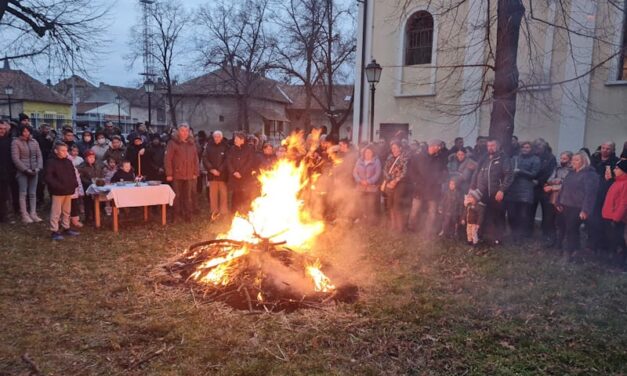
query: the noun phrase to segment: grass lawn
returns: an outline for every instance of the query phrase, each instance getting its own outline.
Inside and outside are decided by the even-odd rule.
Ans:
[[[290,314],[251,313],[233,310],[221,303],[208,302],[188,291],[160,284],[153,278],[156,267],[195,241],[211,239],[219,229],[200,219],[189,225],[179,224],[163,228],[155,223],[135,226],[122,222],[120,235],[114,236],[109,227],[99,231],[87,227],[80,237],[53,244],[44,224],[0,226],[0,375],[27,375],[32,368],[22,358],[25,353],[45,375],[349,375],[415,374],[426,375],[465,374],[487,375],[502,374],[627,374],[627,273],[594,264],[564,264],[550,251],[541,249],[538,244],[516,245],[470,252],[466,245],[449,242],[424,243],[409,235],[392,236],[382,228],[354,226],[350,228],[332,227],[319,242],[319,252],[334,262],[336,281],[351,281],[362,287],[357,304],[332,306],[322,310],[303,310]]]

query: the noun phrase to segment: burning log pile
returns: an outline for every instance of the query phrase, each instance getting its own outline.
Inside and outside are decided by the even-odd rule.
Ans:
[[[292,311],[299,308],[317,308],[331,301],[354,302],[357,297],[357,287],[352,285],[335,287],[327,276],[320,270],[321,266],[318,260],[304,254],[300,254],[284,246],[284,243],[273,243],[266,239],[260,239],[259,243],[254,244],[225,239],[217,239],[194,244],[174,262],[166,266],[168,272],[184,285],[189,285],[205,299],[212,301],[222,301],[237,309],[276,311]],[[229,275],[228,280],[223,279],[225,274]]]
[[[331,268],[309,253],[316,237],[324,230],[324,224],[311,218],[301,198],[303,189],[307,183],[305,168],[288,161],[280,161],[271,169],[260,175],[261,195],[253,201],[251,210],[247,216],[236,215],[227,234],[220,235],[217,239],[194,244],[186,251],[164,267],[173,283],[191,288],[210,301],[222,301],[238,309],[277,311],[292,311],[299,308],[316,308],[333,301],[352,302],[357,299],[358,290],[355,285],[336,286],[322,270]]]

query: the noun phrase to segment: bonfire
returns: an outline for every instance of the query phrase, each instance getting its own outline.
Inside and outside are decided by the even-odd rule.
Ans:
[[[201,292],[204,298],[223,301],[236,308],[253,310],[258,309],[271,311],[282,310],[291,310],[302,307],[317,307],[331,301],[351,301],[356,298],[357,288],[350,285],[338,287],[323,270],[326,265],[311,253],[317,237],[323,233],[325,227],[323,222],[312,217],[303,200],[304,193],[310,184],[305,164],[298,165],[288,160],[279,160],[272,168],[262,173],[259,178],[262,193],[251,203],[251,210],[245,214],[236,213],[228,231],[215,239],[191,245],[188,250],[166,266],[166,270],[181,283]]]

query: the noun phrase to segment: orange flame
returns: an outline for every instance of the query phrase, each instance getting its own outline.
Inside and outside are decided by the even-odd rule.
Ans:
[[[261,195],[252,202],[251,209],[247,215],[236,214],[227,233],[219,235],[218,238],[234,240],[258,245],[260,238],[268,239],[272,242],[285,242],[286,246],[298,252],[306,252],[310,250],[316,237],[321,234],[324,229],[324,222],[313,219],[304,206],[304,202],[300,197],[303,189],[308,183],[305,165],[296,166],[293,162],[286,160],[280,160],[270,169],[262,172],[259,178],[261,185]],[[242,248],[230,250],[227,255],[213,258],[199,265],[194,273],[189,277],[200,282],[225,286],[229,284],[241,258],[251,251],[244,245]],[[317,262],[306,267],[305,274],[312,278],[316,291],[327,292],[335,288],[320,269],[320,264]],[[260,292],[257,297],[260,302],[263,298]]]

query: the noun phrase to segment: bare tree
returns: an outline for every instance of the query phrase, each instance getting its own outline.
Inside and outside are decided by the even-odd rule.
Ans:
[[[426,69],[438,71],[436,84],[440,86],[440,92],[447,91],[449,95],[442,95],[437,102],[426,104],[431,108],[453,117],[468,116],[487,105],[491,105],[489,136],[498,138],[508,149],[514,129],[517,95],[522,93],[533,99],[537,110],[554,111],[553,106],[539,88],[549,89],[558,87],[565,95],[579,100],[581,106],[588,106],[587,96],[581,94],[579,81],[591,75],[597,69],[608,66],[611,60],[625,52],[622,46],[617,44],[610,34],[617,29],[614,25],[601,25],[591,26],[570,17],[572,2],[561,0],[539,2],[534,0],[481,0],[472,3],[468,0],[435,1],[429,0],[427,9],[441,19],[441,23],[449,26],[438,39],[438,63],[425,67],[415,66],[416,70]],[[581,52],[573,39],[587,39],[596,43],[597,48],[608,47],[614,52],[607,58],[593,64],[585,72],[576,72],[559,80],[554,80],[542,69],[543,59],[550,51],[541,51],[548,33],[555,34],[555,40],[570,52],[566,60],[579,61]],[[623,5],[613,1],[597,2],[597,14],[603,6],[607,12],[616,11],[624,12]],[[461,86],[457,83],[463,79],[463,71],[474,70],[473,82]],[[404,16],[411,5],[409,0],[399,0],[397,8]],[[479,31],[480,38],[475,40],[454,37],[474,32]],[[469,15],[471,5],[481,13],[478,24]],[[549,9],[553,17],[547,17],[537,8]],[[467,96],[469,88],[475,91],[475,95]],[[525,70],[524,74],[520,74],[521,60]],[[519,51],[524,52],[520,60]]]
[[[7,59],[30,59],[34,66],[42,59],[73,70],[85,71],[85,68],[94,64],[97,56],[107,41],[102,37],[106,27],[106,16],[110,9],[99,1],[83,0],[58,0],[54,1],[36,0],[25,1],[15,0],[0,0],[0,48],[5,54]]]
[[[183,32],[192,23],[192,18],[179,0],[165,2],[159,2],[150,8],[150,15],[156,27],[149,36],[152,40],[150,44],[154,49],[149,52],[158,66],[163,79],[163,85],[161,89],[165,91],[171,123],[175,127],[177,123],[176,114],[176,104],[173,99],[172,90],[175,79],[176,65],[182,61],[183,57],[188,55],[184,53],[187,45]],[[137,24],[131,30],[131,53],[126,57],[132,66],[143,54],[144,35]]]
[[[352,16],[350,5],[342,4],[337,5],[333,0],[290,0],[278,15],[277,24],[283,37],[280,42],[278,66],[290,78],[303,85],[306,97],[304,120],[306,128],[310,125],[311,104],[313,100],[330,116],[331,134],[338,136],[340,128],[349,116],[353,101],[351,100],[349,109],[341,113],[339,117],[333,116],[336,97],[335,87],[347,79],[347,68],[354,58],[355,48],[355,39]]]
[[[250,132],[249,111],[250,100],[264,82],[266,73],[274,64],[276,42],[266,22],[270,0],[250,0],[234,2],[221,0],[214,3],[205,5],[199,9],[196,21],[199,26],[196,41],[196,49],[200,56],[200,61],[205,68],[218,70],[215,74],[237,99],[239,109],[238,114],[239,129]]]

